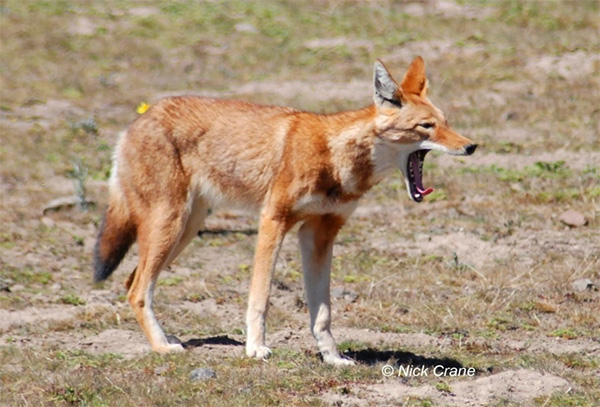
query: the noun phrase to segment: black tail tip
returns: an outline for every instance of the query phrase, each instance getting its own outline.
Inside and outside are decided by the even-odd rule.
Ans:
[[[118,266],[135,240],[135,236],[128,224],[122,225],[109,221],[109,212],[103,218],[94,250],[93,267],[94,271],[93,278],[94,282],[96,283],[106,280],[114,271]]]
[[[93,275],[93,283],[99,283],[106,280],[110,275],[113,271],[109,265],[101,259],[98,253],[95,253],[93,265],[94,272]]]

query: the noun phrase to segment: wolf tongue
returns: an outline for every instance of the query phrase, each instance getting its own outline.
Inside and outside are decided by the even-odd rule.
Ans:
[[[417,188],[418,192],[422,195],[425,196],[433,192],[434,190],[434,189],[430,187],[424,190],[423,190],[418,187]]]
[[[420,161],[417,154],[411,154],[411,164],[413,171],[416,190],[423,196],[425,196],[433,192],[434,190],[433,188],[429,188],[425,189],[422,183],[422,174],[420,166]]]

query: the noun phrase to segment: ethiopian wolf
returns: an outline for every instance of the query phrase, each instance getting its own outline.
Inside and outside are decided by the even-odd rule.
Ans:
[[[451,129],[443,114],[427,97],[427,83],[423,58],[416,57],[399,84],[380,61],[375,62],[373,104],[362,109],[331,114],[317,114],[284,107],[265,106],[239,101],[187,96],[162,99],[136,120],[118,142],[114,156],[108,207],[101,226],[95,250],[95,281],[104,280],[112,273],[135,241],[139,247],[139,263],[127,280],[128,299],[136,318],[154,350],[158,352],[183,351],[182,344],[169,343],[152,310],[153,292],[160,271],[173,261],[197,234],[211,208],[235,205],[254,208],[261,213],[246,319],[247,329],[246,354],[251,357],[266,358],[271,353],[265,342],[265,322],[273,273],[283,238],[295,224],[301,224],[298,232],[302,258],[303,273],[312,331],[325,362],[340,365],[354,363],[340,356],[331,332],[330,275],[333,242],[338,232],[355,209],[360,198],[395,168],[403,172],[409,197],[417,203],[433,190],[424,187],[422,173],[425,156],[432,149],[455,155],[471,155],[478,146]]]

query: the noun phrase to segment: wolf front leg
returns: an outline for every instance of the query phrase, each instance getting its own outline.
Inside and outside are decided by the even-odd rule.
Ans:
[[[272,279],[278,254],[285,234],[289,228],[287,220],[274,216],[266,209],[261,215],[259,230],[252,277],[250,288],[248,306],[246,318],[247,328],[246,354],[257,359],[266,359],[272,353],[265,343],[265,323],[268,310],[268,304]]]
[[[338,231],[344,223],[345,219],[335,215],[324,215],[307,220],[299,230],[299,239],[302,256],[303,273],[306,293],[311,320],[311,330],[316,340],[324,361],[328,363],[341,366],[354,364],[352,360],[342,358],[337,350],[335,341],[330,331],[331,319],[330,290],[330,271],[332,258],[333,242]]]

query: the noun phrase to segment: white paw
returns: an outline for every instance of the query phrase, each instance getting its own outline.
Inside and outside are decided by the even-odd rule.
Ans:
[[[352,366],[356,365],[356,361],[349,359],[343,357],[338,354],[334,355],[330,354],[326,356],[323,358],[324,362],[332,365],[341,367],[348,366]]]
[[[252,357],[258,359],[264,360],[270,357],[272,352],[271,352],[270,348],[267,347],[263,345],[261,346],[248,346],[246,349],[246,353],[248,357]]]
[[[180,344],[173,344],[169,343],[169,344],[158,346],[152,349],[156,352],[164,354],[169,353],[176,353],[183,352],[185,351],[184,347]]]

